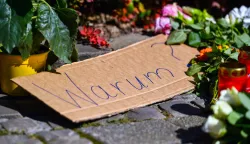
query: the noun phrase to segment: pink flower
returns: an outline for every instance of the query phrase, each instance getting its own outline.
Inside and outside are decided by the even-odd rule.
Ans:
[[[184,13],[183,14],[183,9],[175,3],[173,4],[169,4],[163,7],[162,12],[162,16],[169,17],[178,17],[178,13],[184,17],[185,19],[189,21],[193,19],[188,15]]]
[[[183,14],[184,19],[185,19],[189,21],[193,20],[192,19],[189,15]]]
[[[162,16],[164,16],[177,17],[178,15],[178,11],[182,11],[181,7],[177,6],[174,2],[174,4],[169,4],[163,7],[162,12]]]
[[[169,34],[170,34],[172,27],[170,22],[170,18],[166,17],[158,17],[155,22],[155,32],[158,33],[163,33],[168,35]]]

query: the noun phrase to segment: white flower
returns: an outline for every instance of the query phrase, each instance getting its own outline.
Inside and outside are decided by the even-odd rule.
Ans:
[[[216,22],[214,18],[212,17],[206,17],[206,20],[211,22],[215,24],[216,24]]]
[[[218,118],[222,119],[226,119],[229,114],[234,110],[232,108],[227,102],[223,101],[217,101],[214,106],[213,104],[211,108],[213,111],[214,115]]]
[[[213,116],[209,116],[207,120],[203,126],[202,128],[204,132],[208,133],[214,138],[219,138],[223,137],[226,133],[227,132],[225,123]]]
[[[231,11],[229,13],[225,18],[228,23],[233,24],[237,23],[238,22],[242,22],[243,20],[243,25],[244,27],[248,27],[250,24],[250,8],[245,7],[247,6],[242,6],[238,9],[239,8],[235,8]]]
[[[220,95],[219,100],[224,101],[228,103],[233,106],[240,106],[241,104],[238,94],[238,90],[234,87],[230,90],[229,89],[225,90],[222,90],[220,93]]]

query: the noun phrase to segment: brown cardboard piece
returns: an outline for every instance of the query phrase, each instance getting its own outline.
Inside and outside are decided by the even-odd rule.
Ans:
[[[90,120],[126,111],[135,108],[140,107],[168,99],[178,94],[188,91],[194,87],[189,81],[190,79],[184,73],[187,69],[187,64],[191,58],[197,54],[197,50],[185,45],[168,46],[163,43],[167,40],[165,35],[159,35],[154,37],[132,45],[120,50],[101,56],[87,60],[63,66],[56,71],[60,74],[45,72],[39,73],[34,75],[16,78],[13,81],[62,115],[74,122]]]

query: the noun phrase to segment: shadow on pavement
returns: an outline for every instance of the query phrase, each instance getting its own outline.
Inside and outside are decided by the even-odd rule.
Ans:
[[[3,94],[2,94],[0,98],[0,105],[14,110],[19,112],[23,117],[28,117],[32,119],[44,122],[51,124],[51,123],[67,128],[74,128],[79,127],[82,123],[77,124],[70,121],[58,113],[36,98],[31,96],[17,97],[19,96],[10,96]]]
[[[200,126],[195,126],[197,127],[193,127],[186,129],[179,129],[176,131],[177,135],[178,138],[181,139],[182,142],[180,143],[185,143],[202,144],[211,144],[212,142],[212,140],[209,135],[205,133],[202,131]]]
[[[183,114],[191,116],[193,115],[196,116],[194,115],[199,116],[206,117],[206,115],[204,113],[203,109],[198,108],[190,105],[191,104],[174,104],[176,105],[172,105],[171,108],[176,111]]]

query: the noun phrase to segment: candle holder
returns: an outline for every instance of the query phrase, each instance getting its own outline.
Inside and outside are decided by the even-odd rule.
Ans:
[[[245,90],[245,86],[247,79],[247,69],[246,65],[241,63],[235,62],[228,62],[221,64],[218,71],[218,78],[219,80],[218,84],[218,88],[219,92],[222,90],[229,88],[235,87],[238,91],[243,91]]]
[[[240,53],[238,57],[238,59],[239,63],[245,64],[247,68],[247,74],[250,74],[250,46],[245,46],[240,49]]]

